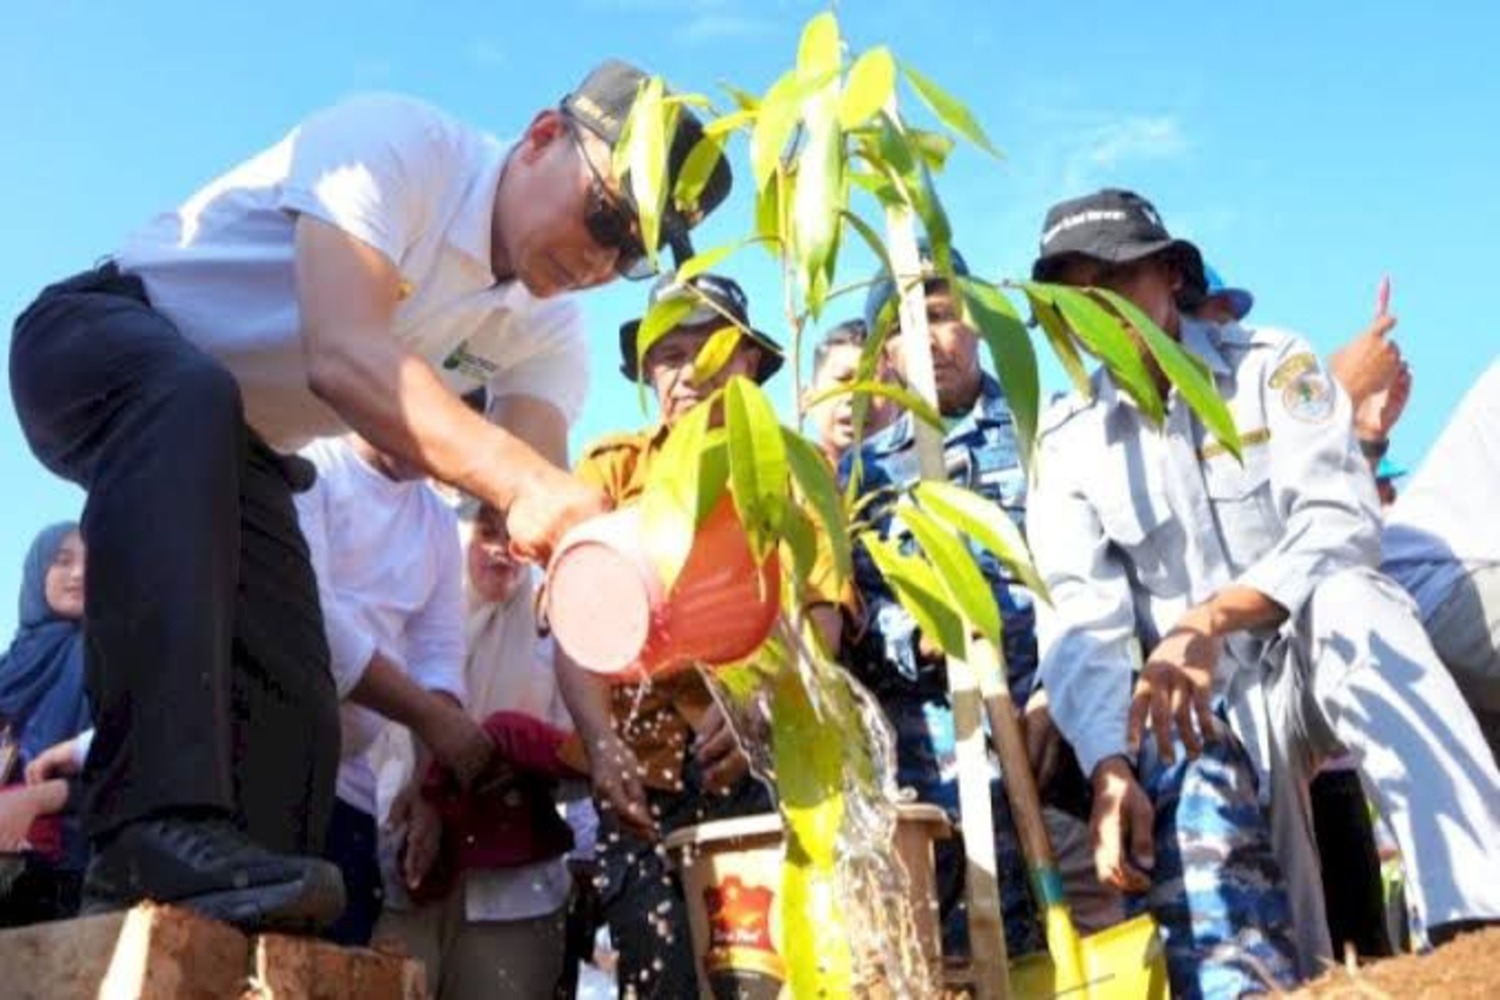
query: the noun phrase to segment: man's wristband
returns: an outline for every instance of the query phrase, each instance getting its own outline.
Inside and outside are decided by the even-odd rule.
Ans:
[[[1389,445],[1388,438],[1382,437],[1378,438],[1359,438],[1358,443],[1361,451],[1365,458],[1371,461],[1377,461],[1386,455]]]

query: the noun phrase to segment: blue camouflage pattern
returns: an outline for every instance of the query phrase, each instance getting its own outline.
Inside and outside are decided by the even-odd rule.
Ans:
[[[1155,809],[1155,865],[1151,872],[1152,887],[1145,896],[1127,897],[1126,906],[1131,916],[1148,909],[1161,927],[1172,995],[1185,998],[1228,998],[1294,988],[1298,982],[1289,901],[1281,870],[1273,854],[1269,825],[1258,795],[1258,781],[1252,761],[1240,741],[1221,724],[1221,738],[1207,744],[1197,758],[1189,761],[1180,742],[1175,749],[1175,764],[1163,764],[1151,734],[1143,741],[1136,772]]]
[[[854,558],[855,581],[865,608],[864,627],[858,641],[851,645],[849,667],[877,695],[932,697],[947,695],[941,659],[925,659],[918,649],[916,621],[898,602],[864,548],[856,547]],[[943,446],[949,481],[988,498],[1024,532],[1025,524],[1026,480],[1012,413],[998,381],[984,373],[976,406],[946,433]],[[847,485],[858,458],[860,497],[883,493],[887,496],[871,502],[866,515],[884,540],[893,540],[891,508],[894,491],[920,481],[912,415],[905,413],[890,426],[865,441],[857,456],[852,451],[840,464],[840,484]],[[971,548],[1002,612],[1005,657],[1010,685],[1017,704],[1026,703],[1038,668],[1033,595],[1011,578],[997,558],[971,542]],[[894,539],[905,553],[915,551],[916,544],[903,528]]]

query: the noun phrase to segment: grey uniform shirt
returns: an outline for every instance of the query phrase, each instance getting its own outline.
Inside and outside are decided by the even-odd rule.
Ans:
[[[1037,605],[1040,672],[1059,729],[1075,748],[1086,774],[1104,758],[1124,753],[1137,638],[1147,652],[1192,607],[1233,582],[1262,592],[1295,616],[1319,582],[1346,567],[1378,563],[1378,504],[1369,470],[1353,438],[1350,403],[1303,339],[1280,331],[1182,320],[1182,345],[1207,363],[1244,439],[1243,466],[1214,440],[1174,391],[1163,428],[1157,430],[1102,370],[1093,376],[1094,399],[1071,395],[1054,404],[1043,418],[1028,527],[1029,541],[1054,603]],[[1239,667],[1256,660],[1249,643],[1231,643],[1215,677],[1215,694],[1224,694]]]

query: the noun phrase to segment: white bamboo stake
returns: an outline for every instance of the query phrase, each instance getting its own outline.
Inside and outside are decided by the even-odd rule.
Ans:
[[[1008,958],[1002,920],[990,791],[990,771],[982,719],[983,709],[976,675],[966,660],[948,657],[947,676],[955,723],[961,830],[967,859],[966,894],[970,946],[978,1000],[1009,1000]],[[901,345],[908,388],[938,408],[919,249],[912,210],[903,206],[886,208],[888,251],[900,302]],[[912,420],[922,480],[947,481],[943,442],[935,429],[914,416]],[[895,118],[893,104],[886,109]]]

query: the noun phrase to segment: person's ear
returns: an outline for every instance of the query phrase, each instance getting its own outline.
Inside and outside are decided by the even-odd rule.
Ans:
[[[570,126],[562,113],[555,109],[545,109],[537,114],[527,128],[518,155],[528,164],[534,163],[549,151],[558,142],[567,139],[567,130]]]

